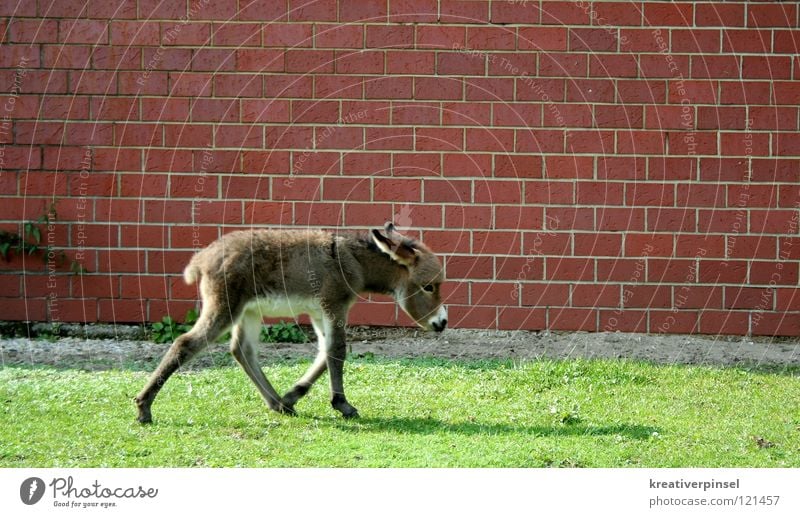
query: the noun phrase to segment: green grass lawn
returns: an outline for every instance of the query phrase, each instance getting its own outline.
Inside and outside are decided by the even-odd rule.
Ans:
[[[329,407],[326,377],[296,407],[300,416],[292,418],[269,412],[240,368],[229,364],[179,373],[170,380],[153,406],[154,425],[144,427],[135,422],[133,399],[149,375],[142,367],[94,372],[69,369],[5,367],[0,372],[0,467],[284,466],[411,467],[532,467],[555,466],[604,467],[636,466],[649,467],[800,466],[800,377],[796,371],[774,373],[703,367],[662,366],[622,361],[455,362],[427,359],[393,361],[365,358],[348,362],[346,377],[349,400],[361,411],[361,420],[345,421]],[[267,375],[280,391],[285,391],[309,363],[266,364]]]

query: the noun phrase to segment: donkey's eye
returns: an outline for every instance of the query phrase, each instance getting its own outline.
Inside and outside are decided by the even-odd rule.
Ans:
[[[434,289],[433,285],[429,285],[431,284],[424,286],[423,289],[424,291],[432,293],[434,290]]]

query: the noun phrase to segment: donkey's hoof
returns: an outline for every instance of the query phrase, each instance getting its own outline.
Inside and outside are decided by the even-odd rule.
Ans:
[[[351,408],[352,410],[353,411],[346,412],[342,412],[342,414],[343,418],[348,419],[356,419],[360,418],[360,416],[358,412],[355,408]]]
[[[293,406],[291,405],[281,403],[272,409],[278,413],[290,416],[296,416],[297,414]]]
[[[137,399],[134,399],[135,404],[136,402],[138,412],[137,421],[141,424],[148,424],[152,423],[152,417],[149,405],[146,405]]]
[[[345,405],[335,408],[342,413],[343,418],[348,419],[352,419],[359,418],[360,416],[356,408],[353,407],[346,403]]]

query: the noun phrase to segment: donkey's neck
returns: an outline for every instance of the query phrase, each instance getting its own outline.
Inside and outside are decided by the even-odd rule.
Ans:
[[[364,282],[364,290],[369,293],[392,294],[397,288],[408,273],[406,269],[391,259],[376,246],[368,235],[358,235],[348,239],[348,247],[353,256],[361,266]]]

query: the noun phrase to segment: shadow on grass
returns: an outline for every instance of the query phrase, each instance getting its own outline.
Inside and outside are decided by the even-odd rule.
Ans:
[[[448,423],[432,418],[362,418],[358,420],[360,431],[375,432],[381,432],[390,431],[399,433],[428,434],[455,434],[468,436],[475,435],[525,435],[545,437],[592,436],[621,435],[631,439],[644,440],[652,436],[654,432],[659,432],[659,428],[634,424],[622,424],[603,426],[581,424],[579,423],[571,424],[537,425],[531,426],[500,423],[490,423],[470,422]]]

